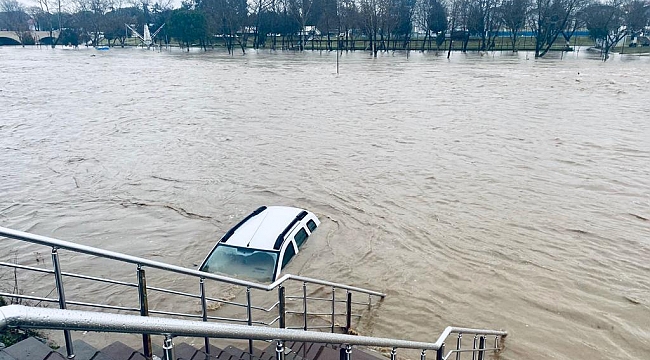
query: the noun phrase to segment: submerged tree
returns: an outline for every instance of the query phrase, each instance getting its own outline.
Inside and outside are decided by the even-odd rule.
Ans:
[[[287,13],[291,16],[298,25],[300,29],[298,33],[298,48],[300,51],[304,50],[305,43],[307,38],[306,35],[306,27],[312,16],[312,12],[315,8],[315,0],[284,0]]]
[[[510,38],[513,52],[517,52],[517,40],[520,33],[524,28],[526,24],[526,20],[530,9],[530,0],[504,0],[500,7],[500,14],[505,27],[510,30]]]
[[[626,24],[629,33],[635,40],[638,35],[644,31],[646,26],[650,25],[650,1],[637,0],[633,0],[624,5]],[[632,46],[636,46],[635,42]]]
[[[583,0],[535,0],[531,14],[531,27],[535,33],[535,58],[543,57],[550,49],[560,34],[562,34],[583,5]]]
[[[614,0],[607,3],[594,3],[585,8],[583,14],[585,23],[591,37],[602,51],[604,61],[608,59],[610,50],[617,45],[628,33],[628,28],[626,18],[625,6],[617,0]]]
[[[376,58],[379,49],[377,42],[378,42],[379,24],[381,16],[381,9],[380,0],[359,0],[359,13],[364,32],[368,36],[369,42],[368,48]]]
[[[439,51],[440,46],[444,43],[445,37],[445,32],[448,26],[447,16],[447,9],[444,3],[440,0],[422,0],[418,6],[419,22],[420,26],[425,30],[425,37],[421,45],[421,51],[424,51],[428,39],[430,45],[432,36],[436,35],[436,47]]]
[[[360,16],[355,0],[338,0],[337,11],[339,15],[340,28],[345,38],[339,41],[344,44],[346,51],[355,47],[355,28],[358,28]]]
[[[396,0],[393,5],[394,17],[394,28],[393,32],[397,37],[401,37],[403,39],[402,48],[406,49],[410,47],[410,39],[413,27],[416,7],[416,0]],[[395,44],[392,48],[395,49]]]
[[[202,40],[206,34],[206,20],[204,15],[200,11],[182,8],[172,11],[168,26],[170,35],[178,40],[182,48],[184,44],[188,51],[193,42]]]

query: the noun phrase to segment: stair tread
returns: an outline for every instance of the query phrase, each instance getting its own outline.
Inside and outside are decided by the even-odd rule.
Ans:
[[[235,347],[233,346],[229,346],[225,348],[224,347],[223,351],[231,354],[239,359],[244,360],[261,360],[257,356],[249,354],[249,352]]]
[[[319,350],[317,354],[313,357],[313,360],[340,360],[340,351],[326,346],[323,343]]]
[[[98,350],[84,341],[79,339],[75,339],[72,344],[75,356],[75,360],[112,360],[102,355],[98,355]],[[67,357],[67,350],[65,346],[64,346],[57,350],[61,354],[65,357]]]
[[[287,341],[284,346],[292,351],[285,355],[285,360],[340,360],[340,347],[336,346],[332,347],[324,343],[297,342]],[[353,347],[354,358],[360,360],[383,360],[383,356],[378,356],[365,351],[361,348]],[[275,344],[270,344],[264,351],[266,352],[275,351]],[[296,358],[291,358],[292,355]],[[261,359],[264,360],[270,360],[268,359]]]
[[[89,360],[113,360],[113,359],[109,357],[105,354],[103,354],[99,351]],[[78,360],[75,355],[75,359],[73,360]]]
[[[223,349],[217,347],[211,344],[209,346],[210,350],[210,354],[211,358],[217,358],[221,359],[222,357]],[[205,353],[205,345],[204,345],[199,348],[199,349],[204,355]],[[195,359],[190,359],[193,360],[203,360],[195,356]],[[229,360],[229,357],[225,355],[224,360]]]
[[[259,350],[259,353],[253,353],[261,360],[275,360],[276,356],[275,351],[271,352],[266,352],[262,350]],[[284,359],[287,360],[293,360],[291,359]]]
[[[320,351],[320,348],[326,344],[306,342],[285,342],[285,346],[291,349],[291,352],[304,359],[312,360],[316,360],[317,357]]]
[[[99,350],[100,353],[110,359],[117,360],[139,360],[144,359],[144,356],[132,348],[121,342],[116,341],[103,348]]]
[[[0,360],[14,360],[16,359],[6,353],[2,350],[0,350]]]
[[[30,337],[2,350],[6,355],[10,356],[12,360],[25,360],[46,359],[51,353],[56,352],[40,341],[32,337]]]
[[[353,347],[352,351],[352,355],[355,360],[382,360],[386,358],[380,353],[375,351],[371,351],[364,349],[357,348]]]
[[[186,343],[178,343],[180,344],[175,344],[174,349],[175,355],[177,359],[192,360],[196,354],[200,352],[205,358],[205,353]]]
[[[262,350],[254,348],[254,355],[261,360],[275,360],[277,355],[276,354],[276,344],[272,342],[269,346]],[[287,348],[285,348],[285,360],[304,360],[297,355],[293,353]]]
[[[272,342],[264,349],[253,348],[253,356],[244,350],[231,345],[223,349],[210,345],[211,354],[207,358],[204,345],[199,349],[187,343],[175,344],[175,350],[176,360],[276,360],[276,343]],[[75,360],[146,360],[142,353],[118,341],[112,343],[102,349],[98,350],[82,340],[78,339],[73,342]],[[34,338],[29,338],[0,351],[0,360],[66,360],[66,352],[64,347],[55,352],[45,344]],[[344,348],[320,343],[285,341],[285,360],[340,360],[340,352]],[[361,348],[353,347],[352,356],[358,360],[382,360],[384,356],[373,354]]]
[[[210,345],[210,352],[209,359],[205,351],[205,345],[198,349],[191,345],[186,343],[182,343],[175,345],[175,355],[178,360],[224,360],[240,360],[240,358],[213,345]]]
[[[43,360],[67,360],[67,357],[58,352],[54,351],[53,351]]]
[[[152,348],[152,354],[161,358],[162,358],[163,353],[163,349],[161,345],[160,345],[156,342],[152,342],[151,346]],[[144,351],[142,346],[140,346],[137,350],[140,354],[144,355]]]

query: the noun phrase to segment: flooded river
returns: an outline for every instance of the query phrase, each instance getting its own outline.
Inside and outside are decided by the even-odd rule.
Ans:
[[[288,272],[380,290],[389,295],[360,328],[363,334],[433,342],[446,325],[507,329],[510,333],[501,359],[646,359],[650,358],[650,102],[650,57],[619,57],[604,63],[588,52],[535,60],[525,54],[455,54],[448,61],[444,55],[389,53],[374,59],[363,53],[342,54],[338,77],[335,53],[258,53],[230,56],[221,52],[157,52],[133,49],[87,50],[0,48],[0,225],[183,266],[194,268],[226,230],[259,205],[291,205],[313,210],[324,223]],[[1,239],[1,259],[32,266],[50,262],[48,249]],[[133,272],[70,254],[63,270],[108,277]],[[67,290],[120,305],[134,299],[118,291],[107,295],[101,286],[90,286]],[[44,297],[54,289],[51,280],[33,285],[20,277],[26,293]],[[12,290],[14,274],[3,268],[1,287]]]

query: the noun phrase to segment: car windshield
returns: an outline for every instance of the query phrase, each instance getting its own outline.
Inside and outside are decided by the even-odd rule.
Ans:
[[[200,270],[205,272],[229,274],[238,277],[243,277],[262,282],[269,282],[273,281],[274,271],[278,256],[278,252],[260,250],[247,248],[235,247],[224,245],[219,245],[213,251]]]

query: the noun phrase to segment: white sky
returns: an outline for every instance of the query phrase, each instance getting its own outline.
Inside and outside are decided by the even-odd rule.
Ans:
[[[17,0],[18,2],[23,4],[27,7],[40,7],[38,0]],[[172,6],[174,8],[178,8],[181,4],[181,0],[170,0]],[[51,11],[55,11],[55,9],[58,3],[58,0],[47,0],[53,4],[50,5]],[[72,0],[61,0],[63,9],[67,7],[64,5]],[[133,2],[133,0],[121,0],[125,5],[129,3]],[[153,4],[158,0],[149,0]],[[169,0],[161,0],[161,2],[165,2]]]

